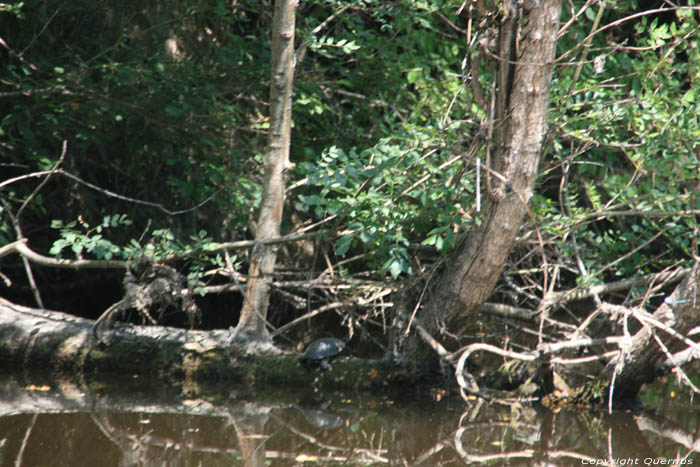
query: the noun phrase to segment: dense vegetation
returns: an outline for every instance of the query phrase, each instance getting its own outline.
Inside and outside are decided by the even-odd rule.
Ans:
[[[204,254],[221,242],[252,238],[253,214],[261,195],[261,157],[266,145],[271,1],[126,2],[50,1],[0,4],[0,148],[3,184],[1,188],[0,246],[26,235],[33,250],[65,258],[132,259],[144,253],[159,258],[201,248],[178,263],[194,287],[205,293],[206,286],[231,281],[207,272],[230,267],[245,273],[245,250]],[[459,10],[461,1],[352,1],[304,1],[299,4],[292,146],[293,161],[284,232],[324,220],[312,250],[285,247],[279,281],[332,267],[332,278],[347,287],[310,293],[293,284],[275,296],[279,304],[309,299],[290,314],[284,305],[269,320],[279,324],[303,313],[310,306],[358,292],[363,280],[377,284],[419,274],[455,246],[460,228],[481,221],[476,206],[476,161],[486,164],[487,116],[474,94],[473,61],[479,68],[479,87],[488,100],[496,61],[476,45],[498,26],[496,6],[490,11],[480,4]],[[697,10],[629,0],[600,3],[576,1],[565,6],[551,101],[550,127],[530,216],[496,293],[498,301],[534,309],[546,286],[555,290],[620,280],[682,264],[690,259],[700,206],[699,179],[700,29]],[[2,275],[17,289],[27,290],[24,268],[5,260]],[[613,301],[637,306],[656,298],[634,288]],[[39,287],[76,278],[36,268]],[[41,176],[10,181],[12,177],[58,169],[36,194]],[[384,308],[368,299],[367,314],[382,315]],[[354,308],[337,307],[342,312],[357,319]]]

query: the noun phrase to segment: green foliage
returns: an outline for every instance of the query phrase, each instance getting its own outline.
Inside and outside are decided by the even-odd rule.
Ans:
[[[104,237],[107,229],[131,225],[131,221],[127,218],[125,214],[120,215],[116,214],[111,216],[105,216],[100,224],[91,228],[89,224],[80,217],[76,221],[72,221],[64,224],[62,220],[52,220],[51,227],[60,231],[60,238],[53,243],[49,253],[60,258],[62,251],[66,248],[70,248],[73,253],[78,257],[82,257],[83,253],[90,253],[99,259],[111,260],[116,255],[121,255],[122,249]],[[81,230],[75,228],[79,226]]]
[[[219,245],[203,229],[191,236],[188,242],[180,242],[169,229],[145,230],[139,239],[133,238],[124,245],[115,244],[105,236],[115,229],[130,227],[132,223],[125,214],[116,214],[111,216],[105,216],[100,224],[92,227],[81,217],[74,221],[65,223],[60,220],[52,220],[51,227],[59,231],[60,236],[53,244],[49,252],[58,258],[63,257],[64,251],[69,250],[78,258],[87,257],[106,260],[117,259],[131,261],[144,255],[154,261],[158,261],[180,257],[188,260],[187,275],[188,286],[197,292],[201,292],[204,285],[204,274],[206,270],[225,266],[225,262],[220,254],[211,254]],[[240,259],[234,255],[230,255],[231,264],[239,265]]]
[[[539,220],[554,235],[566,234],[570,242],[572,232],[578,241],[578,247],[562,245],[561,253],[572,260],[575,253],[582,259],[592,280],[598,281],[655,271],[689,257],[694,219],[683,212],[698,207],[697,189],[700,178],[698,159],[700,148],[697,95],[699,83],[699,31],[697,17],[686,10],[678,10],[670,15],[644,16],[611,33],[594,36],[579,79],[573,82],[575,67],[562,67],[556,75],[552,99],[552,124],[561,139],[552,146],[553,156],[545,173],[565,190],[563,196],[535,198],[535,206]],[[576,23],[560,43],[565,51],[588,34],[592,21]],[[554,174],[563,167],[568,167],[568,173],[557,179]],[[620,12],[606,13],[610,22],[620,18]],[[625,2],[617,2],[621,10],[635,7]],[[603,66],[596,70],[595,61]]]
[[[432,127],[443,126],[455,120],[465,118],[468,96],[461,92],[462,84],[459,72],[465,51],[462,41],[449,33],[442,35],[435,33],[449,31],[439,17],[431,13],[437,10],[455,21],[453,9],[439,2],[399,2],[387,4],[361,1],[341,2],[334,8],[328,8],[328,2],[317,1],[300,4],[300,14],[312,13],[299,25],[298,36],[310,45],[295,77],[294,121],[295,125],[293,156],[296,160],[314,160],[328,147],[335,146],[346,149],[371,147],[382,138],[398,133],[404,124]],[[325,28],[312,35],[308,33],[328,19],[341,6],[353,7],[337,17]]]
[[[335,215],[346,229],[336,241],[336,254],[343,255],[353,248],[361,247],[366,250],[373,266],[394,276],[411,272],[409,244],[424,242],[446,253],[455,245],[454,229],[463,224],[463,215],[459,208],[467,204],[472,187],[464,178],[458,186],[449,182],[462,165],[450,161],[450,153],[441,148],[442,142],[450,136],[434,131],[414,129],[401,137],[384,138],[375,146],[359,152],[354,149],[346,151],[334,146],[325,151],[317,162],[305,162],[300,168],[307,176],[312,189],[310,195],[300,194],[298,208],[320,218]]]
[[[304,36],[313,52],[300,67],[313,73],[300,72],[295,82],[298,93],[294,109],[295,128],[313,128],[315,143],[295,151],[295,157],[302,160],[296,173],[299,178],[307,177],[310,185],[298,197],[298,207],[319,219],[337,215],[336,225],[340,235],[335,244],[337,254],[344,255],[352,251],[364,251],[371,267],[394,276],[412,272],[410,244],[423,242],[448,252],[455,242],[454,229],[462,225],[466,207],[473,195],[472,176],[455,177],[456,173],[465,170],[461,160],[446,162],[460,150],[459,141],[475,127],[457,119],[468,117],[471,103],[458,73],[465,53],[463,46],[434,12],[438,11],[455,21],[453,9],[442,2],[403,2],[388,4],[357,2],[357,13],[340,15],[331,27],[314,37]],[[307,20],[309,29],[326,19],[321,15]],[[447,185],[452,176],[461,183]]]
[[[211,198],[201,209],[171,217],[154,208],[117,199],[56,173],[22,216],[24,230],[45,241],[52,254],[128,259],[142,253],[158,258],[197,250],[203,255],[187,265],[194,281],[202,278],[207,250],[223,239],[248,237],[248,218],[261,197],[261,158],[266,146],[271,2],[167,1],[157,7],[130,0],[72,1],[49,0],[0,6],[0,29],[8,46],[0,49],[0,149],[5,177],[52,169],[65,139],[69,149],[62,168],[85,181],[122,196],[160,203],[172,211],[185,210]],[[395,277],[412,272],[411,244],[431,245],[446,254],[455,246],[456,230],[478,220],[470,207],[475,194],[473,162],[462,155],[480,130],[483,111],[474,105],[464,63],[476,54],[450,24],[464,28],[464,18],[455,16],[455,4],[436,0],[389,2],[314,0],[300,3],[297,25],[298,60],[294,85],[292,153],[295,180],[308,180],[290,201],[317,221],[334,215],[335,253],[340,256],[363,252],[370,266]],[[681,212],[698,208],[700,59],[697,15],[688,9],[640,17],[592,37],[588,50],[580,45],[590,32],[597,10],[595,5],[576,19],[558,44],[560,57],[574,49],[554,70],[549,141],[532,210],[555,258],[584,281],[603,281],[662,268],[689,257],[694,220]],[[17,209],[35,188],[34,179],[2,188],[3,211]],[[609,24],[640,8],[633,0],[607,2],[602,24]],[[0,243],[12,241],[14,233],[9,215],[0,220]],[[489,86],[495,64],[485,59],[481,72],[482,85]],[[102,219],[95,226],[71,219]],[[56,219],[50,232],[47,219]],[[588,273],[579,271],[578,258]]]
[[[0,18],[10,47],[24,52],[22,60],[5,51],[6,66],[0,72],[3,91],[20,90],[21,97],[0,102],[3,117],[1,129],[11,163],[26,170],[48,170],[55,164],[62,141],[68,139],[69,154],[67,168],[71,173],[112,192],[148,201],[157,201],[174,211],[189,207],[213,196],[195,222],[188,215],[166,219],[159,211],[119,200],[106,209],[104,196],[60,177],[43,191],[61,208],[47,207],[65,220],[124,212],[134,221],[130,232],[124,231],[111,240],[115,245],[126,245],[152,218],[159,228],[168,227],[179,239],[202,229],[240,237],[247,234],[248,215],[261,196],[259,159],[265,143],[269,63],[269,30],[272,18],[255,2],[241,2],[232,7],[211,0],[194,4],[173,0],[163,9],[144,8],[139,2],[45,2],[23,7],[23,17]],[[409,134],[431,133],[432,145],[445,144],[444,150],[433,159],[443,161],[458,138],[457,129],[470,131],[468,124],[454,125],[446,132],[437,131],[463,117],[469,104],[458,73],[465,49],[456,36],[434,34],[436,30],[450,30],[433,12],[438,9],[453,18],[452,8],[437,2],[377,4],[358,2],[303,2],[298,25],[299,46],[306,47],[295,76],[293,159],[315,166],[319,154],[332,152],[326,148],[354,149],[363,156],[348,167],[363,171],[364,157],[386,158],[381,175],[386,184],[378,203],[386,203],[396,191],[405,189],[410,176],[427,174],[431,166],[417,167],[398,177],[415,155],[430,146]],[[451,207],[441,217],[420,209],[417,187],[401,201],[400,209],[376,219],[376,233],[371,225],[372,193],[358,199],[364,208],[344,218],[364,225],[363,244],[373,247],[388,239],[392,244],[376,254],[376,262],[395,272],[408,271],[406,241],[422,241],[432,229],[428,242],[441,248],[451,243]],[[438,191],[422,194],[429,210],[455,193]],[[396,226],[413,217],[420,221],[414,232]],[[17,204],[34,188],[25,183],[15,197]],[[410,155],[393,173],[388,165],[405,153]],[[90,245],[86,230],[70,246]],[[362,181],[360,175],[351,174],[346,189]],[[43,215],[35,204],[35,225],[40,226]],[[333,17],[339,7],[355,7]],[[69,247],[59,242],[57,254]],[[382,141],[392,147],[374,149]],[[433,185],[434,176],[422,186]]]
[[[24,2],[18,2],[13,4],[0,4],[0,14],[5,13],[9,13],[14,15],[19,18],[23,18],[22,9],[24,6]]]
[[[255,150],[250,144],[227,144],[245,123],[249,106],[232,102],[230,95],[240,93],[250,82],[260,81],[262,70],[251,65],[259,58],[239,46],[250,32],[242,21],[234,33],[226,27],[231,13],[200,2],[196,7],[180,1],[163,10],[141,10],[138,2],[43,2],[24,6],[21,18],[0,17],[6,39],[14,53],[5,53],[1,82],[5,90],[19,91],[16,98],[2,100],[2,134],[9,161],[16,167],[45,170],[55,164],[62,140],[68,140],[70,172],[107,190],[150,201],[166,198],[163,204],[175,210],[194,205],[214,194],[210,207],[227,212],[236,223],[247,216],[250,200],[259,196],[259,190],[247,175],[256,176],[252,159]],[[101,210],[105,199],[87,195],[85,185],[69,185],[63,179],[53,189],[70,195],[62,206],[66,219]],[[154,211],[128,203],[118,203],[111,212],[125,211],[139,226],[154,216]],[[246,94],[246,98],[265,95],[262,86]],[[181,224],[178,229],[194,231],[196,227]],[[214,195],[225,187],[229,196]],[[230,74],[235,74],[241,81],[231,83]]]

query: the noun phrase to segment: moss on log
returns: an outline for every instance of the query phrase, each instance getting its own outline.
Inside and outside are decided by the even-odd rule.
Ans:
[[[106,374],[121,375],[139,375],[159,378],[175,384],[189,385],[208,382],[227,382],[233,385],[244,385],[251,389],[269,386],[282,386],[313,389],[378,391],[384,392],[394,386],[405,389],[405,384],[415,382],[417,377],[407,369],[398,368],[386,361],[349,358],[336,359],[329,370],[311,369],[301,364],[299,355],[284,352],[271,344],[233,339],[229,330],[193,331],[157,326],[141,326],[119,323],[112,329],[104,332],[99,341],[94,338],[92,332],[93,321],[75,317],[64,313],[25,307],[0,299],[0,361],[4,370],[15,371],[38,369],[84,377]]]

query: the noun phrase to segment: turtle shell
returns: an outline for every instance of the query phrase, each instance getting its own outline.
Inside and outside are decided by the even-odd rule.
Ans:
[[[301,358],[302,363],[312,366],[320,366],[323,368],[328,368],[328,362],[340,355],[348,354],[349,352],[345,341],[337,338],[322,338],[315,341],[308,346]]]

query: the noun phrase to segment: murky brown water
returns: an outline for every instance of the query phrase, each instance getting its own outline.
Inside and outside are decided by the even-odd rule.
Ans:
[[[447,399],[406,402],[362,395],[317,394],[312,396],[287,394],[282,391],[275,395],[249,395],[244,388],[220,388],[220,393],[208,393],[205,400],[174,393],[170,388],[129,381],[120,382],[123,392],[95,384],[89,392],[69,383],[60,383],[60,388],[7,378],[0,381],[0,464],[4,466],[195,466],[390,465],[458,466],[463,465],[604,465],[697,465],[700,461],[700,408],[685,395],[676,395],[670,383],[658,385],[646,398],[656,406],[640,413],[558,412],[529,407],[512,408]]]

